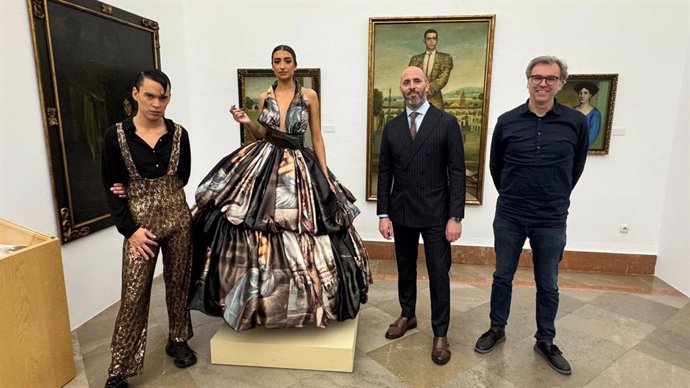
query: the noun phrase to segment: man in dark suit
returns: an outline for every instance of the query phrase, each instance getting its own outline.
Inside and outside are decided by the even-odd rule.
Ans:
[[[437,31],[433,29],[427,29],[424,34],[425,52],[414,56],[410,59],[409,66],[415,66],[421,68],[429,82],[428,101],[438,109],[444,110],[442,90],[448,82],[451,71],[453,67],[453,60],[450,54],[437,51],[438,37]]]
[[[379,217],[379,231],[384,238],[391,239],[395,231],[395,247],[398,272],[398,291],[401,314],[386,332],[386,338],[393,339],[403,336],[406,331],[417,326],[415,312],[416,302],[417,252],[420,233],[424,241],[425,257],[429,276],[431,300],[433,339],[432,360],[441,366],[449,361],[451,354],[446,334],[450,318],[450,292],[449,271],[451,263],[450,243],[461,237],[465,198],[464,151],[460,129],[455,117],[436,108],[428,102],[426,96],[429,89],[429,82],[420,68],[412,66],[404,70],[401,76],[400,89],[405,101],[405,110],[384,126],[379,160],[377,213]]]

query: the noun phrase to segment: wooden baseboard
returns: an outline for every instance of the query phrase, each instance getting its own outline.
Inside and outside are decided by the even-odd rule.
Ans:
[[[647,274],[651,275],[655,274],[656,255],[593,252],[565,251],[560,267],[561,270],[623,274]],[[495,266],[495,257],[493,247],[463,246],[453,245],[451,253],[453,263]],[[384,260],[395,260],[394,244],[389,242],[364,241],[371,259]],[[519,267],[532,267],[531,250],[525,248],[520,258]],[[423,260],[423,245],[419,244],[419,258]]]

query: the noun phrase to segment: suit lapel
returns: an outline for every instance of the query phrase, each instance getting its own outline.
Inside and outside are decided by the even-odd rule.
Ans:
[[[395,118],[395,133],[396,137],[400,143],[404,146],[407,153],[409,150],[412,146],[413,140],[410,134],[409,126],[409,122],[406,113],[405,109],[401,114]]]

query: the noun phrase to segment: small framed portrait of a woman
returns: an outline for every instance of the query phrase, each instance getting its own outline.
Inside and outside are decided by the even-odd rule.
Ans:
[[[609,151],[618,75],[614,74],[573,74],[568,76],[567,82],[556,96],[560,102],[575,109],[586,116],[589,129],[589,154],[607,155]]]

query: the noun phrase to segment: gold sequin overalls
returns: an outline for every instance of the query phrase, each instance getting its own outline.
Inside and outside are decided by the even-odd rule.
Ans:
[[[128,147],[122,123],[117,123],[118,140],[124,162],[130,178],[127,188],[129,200],[128,206],[136,224],[151,231],[156,237],[162,253],[164,269],[163,273],[166,292],[166,300],[169,322],[169,338],[174,341],[186,341],[193,336],[189,311],[186,306],[191,266],[191,236],[190,231],[191,215],[186,200],[182,181],[176,174],[180,153],[180,140],[183,128],[176,124],[174,133],[172,150],[166,175],[155,179],[142,178],[137,171]],[[140,374],[143,367],[152,281],[157,258],[146,260],[134,257],[129,250],[129,239],[125,239],[123,246],[122,289],[121,304],[116,322],[111,346],[112,360],[109,370],[109,375],[127,377]]]

